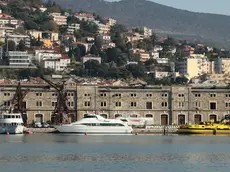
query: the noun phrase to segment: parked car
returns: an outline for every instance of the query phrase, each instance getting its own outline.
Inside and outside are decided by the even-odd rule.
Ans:
[[[35,122],[34,127],[39,128],[43,127],[42,126],[41,122]]]
[[[50,126],[48,123],[44,122],[43,124],[42,122],[42,127],[45,128],[49,128]]]

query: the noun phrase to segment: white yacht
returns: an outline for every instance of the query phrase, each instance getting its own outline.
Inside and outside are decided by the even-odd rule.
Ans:
[[[24,128],[23,123],[22,117],[20,113],[2,113],[4,114],[0,114],[0,134],[6,133],[13,134],[19,134],[23,133]]]
[[[99,115],[89,114],[87,115],[85,115],[83,119],[80,120],[70,124],[67,124],[55,126],[55,127],[59,132],[64,133],[74,133],[93,134],[131,134],[133,130],[132,128],[122,121],[118,119],[106,119]]]

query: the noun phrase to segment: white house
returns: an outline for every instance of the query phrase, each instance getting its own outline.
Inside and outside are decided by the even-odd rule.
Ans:
[[[31,45],[30,38],[28,35],[14,34],[7,34],[7,40],[10,41],[8,40],[14,41],[16,46],[20,43],[21,40],[25,42],[25,46],[28,47],[32,46]]]
[[[64,68],[67,68],[70,63],[71,62],[69,57],[65,55],[62,55],[62,57],[58,59],[47,59],[43,60],[44,66],[44,68],[48,68],[53,69],[56,71],[62,71],[66,69]]]
[[[76,31],[80,29],[80,24],[76,23],[72,23],[74,24],[68,25],[67,30],[68,35],[69,34],[73,34],[75,30]]]
[[[62,54],[60,53],[58,53],[53,50],[49,51],[49,50],[40,51],[36,50],[35,53],[35,60],[37,60],[39,62],[46,60],[53,60],[62,58]]]
[[[97,60],[100,64],[101,62],[101,57],[89,54],[83,57],[82,58],[82,64],[83,64],[88,61],[91,60]]]
[[[25,51],[26,52],[22,51],[10,51],[8,52],[9,60],[9,64],[10,66],[21,67],[28,67],[31,63],[32,56]]]
[[[93,14],[87,13],[79,13],[75,14],[75,17],[82,21],[82,20],[87,21],[94,21],[95,20],[95,16],[91,15]]]
[[[60,14],[62,13],[50,13],[50,17],[51,15],[53,17],[53,21],[56,23],[58,24],[56,25],[66,25],[67,23],[67,17],[63,15]]]

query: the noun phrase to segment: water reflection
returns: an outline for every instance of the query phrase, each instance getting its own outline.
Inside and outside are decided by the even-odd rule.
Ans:
[[[162,162],[169,163],[181,163],[185,162],[200,163],[222,163],[220,162],[229,163],[230,161],[230,154],[228,153],[218,153],[214,154],[210,153],[180,153],[152,154],[97,154],[91,153],[93,154],[81,154],[51,155],[47,154],[39,155],[26,155],[4,156],[0,156],[0,163],[13,162],[41,162],[58,161],[62,162],[66,161],[93,162],[120,162],[127,161],[135,163],[135,162],[142,163],[142,162],[147,163],[147,162],[156,163]]]
[[[222,172],[229,171],[230,163],[230,150],[228,150],[230,141],[230,137],[218,137],[208,136],[204,137],[196,136],[156,136],[152,135],[126,136],[88,136],[68,135],[46,134],[22,135],[12,136],[0,135],[0,171],[18,171],[29,172],[31,168],[35,172],[39,171],[47,172],[53,171],[58,172],[78,171],[85,172],[91,171],[98,172],[108,171],[113,172],[121,171],[126,172],[152,171],[169,172],[175,171],[192,172],[196,171],[209,172],[220,171]]]

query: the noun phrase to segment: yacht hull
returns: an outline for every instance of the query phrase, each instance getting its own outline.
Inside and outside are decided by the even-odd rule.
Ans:
[[[24,130],[24,126],[0,126],[0,134],[4,134],[8,132],[10,134],[22,134]]]
[[[64,125],[55,126],[55,128],[59,131],[57,132],[64,133],[70,133],[87,134],[131,134],[133,130],[131,127],[110,127],[92,126],[88,126],[80,125],[76,126]]]
[[[226,130],[227,129],[223,130],[219,129],[215,130],[211,129],[178,129],[177,133],[180,134],[215,134],[213,133],[218,134],[230,134],[230,129]]]

